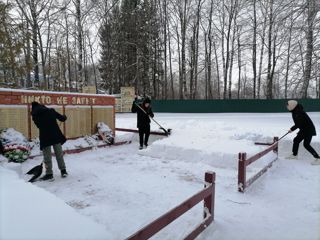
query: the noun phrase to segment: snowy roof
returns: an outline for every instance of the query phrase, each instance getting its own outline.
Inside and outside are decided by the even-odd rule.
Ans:
[[[114,96],[107,94],[99,94],[85,93],[67,92],[60,92],[52,91],[34,90],[18,89],[6,88],[0,88],[0,91],[7,92],[18,92],[35,93],[51,94],[55,94],[59,95],[63,94],[74,95],[93,96],[105,96],[114,97]]]

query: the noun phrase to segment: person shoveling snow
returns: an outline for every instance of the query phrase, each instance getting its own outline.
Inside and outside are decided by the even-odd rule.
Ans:
[[[287,103],[287,107],[288,111],[292,113],[292,118],[294,122],[294,126],[293,126],[287,131],[290,133],[294,131],[299,128],[300,131],[296,134],[298,135],[293,140],[292,155],[286,158],[291,159],[297,159],[298,151],[300,142],[304,141],[303,145],[308,152],[313,155],[314,159],[315,158],[313,162],[310,163],[313,165],[320,165],[320,157],[318,154],[310,144],[313,136],[316,136],[316,130],[314,125],[311,119],[304,110],[302,105],[300,104],[295,100],[289,100]]]
[[[131,108],[132,113],[137,113],[137,127],[139,130],[139,144],[140,142],[139,150],[143,149],[143,144],[146,148],[148,145],[148,141],[150,134],[150,121],[149,115],[152,119],[154,116],[151,106],[151,102],[150,98],[145,98],[142,103],[139,101],[137,97],[136,96],[135,100],[132,105],[132,110]]]
[[[66,142],[66,138],[62,133],[57,123],[57,119],[62,122],[66,121],[67,118],[66,115],[62,115],[57,112],[52,108],[48,108],[45,106],[36,102],[32,102],[32,112],[31,110],[32,119],[39,130],[40,148],[43,152],[45,169],[46,169],[46,174],[40,180],[47,180],[52,181],[54,180],[52,168],[52,164],[51,145],[53,147],[61,174],[61,177],[65,178],[68,174],[66,170],[66,166],[64,161],[62,147],[61,145]]]

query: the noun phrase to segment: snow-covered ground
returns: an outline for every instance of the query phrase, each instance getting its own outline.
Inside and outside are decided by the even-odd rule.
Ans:
[[[28,183],[29,176],[25,174],[28,170],[42,161],[42,156],[31,159],[21,164],[9,163],[0,156],[0,239],[40,239],[124,239],[202,189],[205,171],[216,171],[215,221],[197,238],[204,240],[214,239],[225,240],[237,239],[250,240],[262,239],[269,240],[320,240],[320,166],[309,165],[313,158],[300,144],[299,160],[288,160],[284,158],[291,153],[292,140],[296,133],[292,133],[281,140],[279,148],[279,160],[275,162],[272,168],[243,193],[237,192],[237,157],[239,152],[246,152],[250,156],[266,148],[266,146],[256,146],[254,142],[271,142],[273,137],[284,135],[292,125],[291,115],[287,113],[261,114],[181,114],[155,113],[155,119],[166,128],[172,128],[174,133],[169,137],[151,136],[149,147],[143,150],[138,150],[138,135],[133,133],[117,132],[116,141],[132,140],[131,144],[113,147],[101,148],[77,154],[64,155],[69,175],[65,180],[61,178],[55,161],[53,158],[55,181]],[[154,236],[153,239],[181,239],[202,221],[203,204],[200,204]],[[136,114],[117,114],[116,125],[120,128],[136,128]],[[320,112],[309,114],[315,124],[319,135],[313,138],[312,146],[320,153]],[[272,153],[248,168],[248,175],[255,173],[276,156]],[[86,144],[80,139],[66,142],[65,148]],[[152,122],[152,130],[158,130],[158,126]]]

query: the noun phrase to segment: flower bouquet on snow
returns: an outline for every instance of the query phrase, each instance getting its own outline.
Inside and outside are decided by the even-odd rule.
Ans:
[[[3,155],[11,161],[20,163],[25,161],[29,158],[31,148],[28,141],[23,135],[23,134],[17,131],[12,128],[8,128],[0,130],[0,143],[1,141]]]

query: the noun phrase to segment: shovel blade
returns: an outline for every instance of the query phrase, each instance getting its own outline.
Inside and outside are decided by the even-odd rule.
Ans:
[[[36,166],[29,170],[29,171],[25,174],[34,175],[29,181],[30,182],[34,182],[42,173],[43,169],[42,162],[41,164]]]

